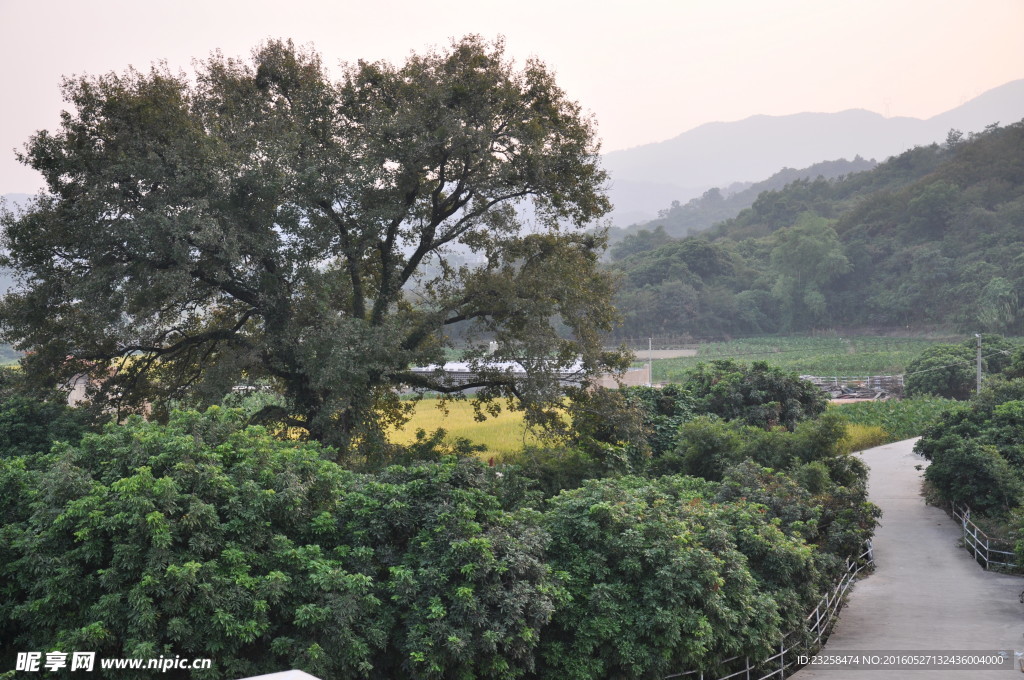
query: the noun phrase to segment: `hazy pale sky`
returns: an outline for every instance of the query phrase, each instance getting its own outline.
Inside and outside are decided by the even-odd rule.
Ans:
[[[102,73],[164,60],[173,68],[191,69],[191,59],[220,48],[228,56],[245,56],[260,41],[273,36],[315,46],[328,66],[359,59],[400,61],[410,52],[447,44],[450,38],[476,32],[489,38],[504,34],[508,53],[519,59],[536,55],[556,71],[560,85],[596,117],[605,152],[668,139],[706,122],[739,120],[755,114],[781,115],[806,111],[833,112],[859,107],[890,116],[931,117],[1003,83],[1024,77],[1024,0],[856,0],[635,0],[631,3],[590,0],[425,0],[177,0],[160,3],[120,0],[0,0],[0,71],[4,96],[0,117],[0,194],[39,190],[41,177],[15,162],[13,154],[35,130],[56,128],[62,106],[58,85],[62,75]]]

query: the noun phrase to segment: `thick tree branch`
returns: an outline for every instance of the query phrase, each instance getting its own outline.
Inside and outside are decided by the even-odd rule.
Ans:
[[[438,382],[423,374],[407,372],[398,374],[393,374],[392,378],[397,382],[411,387],[434,391],[444,394],[451,394],[474,388],[499,387],[505,387],[515,391],[515,383],[513,379],[480,379],[456,385],[450,385]]]
[[[335,226],[339,236],[347,267],[352,288],[352,298],[350,304],[350,313],[357,318],[364,318],[366,313],[365,304],[365,294],[362,279],[362,254],[355,248],[349,231],[344,218],[338,214],[330,202],[323,200],[317,202],[317,205],[331,221]]]

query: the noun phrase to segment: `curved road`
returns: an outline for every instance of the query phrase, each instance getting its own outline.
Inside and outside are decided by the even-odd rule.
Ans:
[[[1018,601],[1024,579],[984,571],[958,544],[961,534],[959,524],[938,508],[926,506],[921,495],[922,471],[915,468],[928,462],[911,451],[915,440],[907,440],[867,450],[860,455],[870,467],[869,490],[870,497],[884,512],[873,542],[876,565],[874,573],[857,583],[826,646],[818,655],[856,650],[873,653],[901,650],[929,650],[934,652],[1011,650],[1024,651],[1024,605]],[[906,678],[947,678],[960,680],[1021,677],[1020,671],[937,670],[844,670],[807,667],[792,676],[798,680],[824,679],[829,680],[882,680]]]

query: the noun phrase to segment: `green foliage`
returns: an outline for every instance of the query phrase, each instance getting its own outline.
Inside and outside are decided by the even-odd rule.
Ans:
[[[339,541],[362,565],[361,571],[374,583],[383,606],[382,619],[392,626],[386,647],[374,662],[374,677],[444,678],[455,677],[515,678],[532,671],[534,648],[563,593],[544,558],[547,536],[539,527],[539,513],[526,510],[505,514],[491,489],[495,482],[479,462],[465,459],[411,468],[393,467],[375,478],[367,478],[340,498],[337,509]]]
[[[279,443],[259,430],[239,431],[237,416],[215,411],[206,416],[182,413],[166,428],[136,420],[84,438],[79,447],[66,446],[54,454],[47,470],[36,473],[23,487],[19,500],[30,512],[22,523],[4,526],[5,547],[13,556],[2,569],[9,589],[0,623],[7,649],[90,649],[102,656],[153,657],[163,653],[216,658],[219,667],[209,677],[236,677],[276,668],[281,662],[312,670],[358,674],[367,669],[373,647],[380,646],[385,632],[371,621],[380,606],[369,579],[344,567],[340,556],[315,544],[316,519],[333,508],[335,491],[353,476],[322,459],[318,446]],[[327,657],[320,650],[332,647],[338,652]]]
[[[741,420],[751,425],[766,428],[781,426],[792,430],[798,421],[824,413],[827,403],[824,394],[810,383],[799,379],[796,375],[757,361],[749,365],[731,360],[716,360],[706,364],[700,364],[686,376],[683,387],[691,393],[696,401],[696,412],[716,415],[727,420]]]
[[[832,281],[850,271],[851,266],[845,255],[836,233],[829,221],[810,213],[800,215],[794,226],[777,231],[773,236],[773,246],[770,253],[770,266],[776,277],[772,293],[782,302],[784,327],[815,327],[822,322],[830,322],[824,291]]]
[[[952,405],[952,401],[941,397],[919,396],[909,398],[859,402],[844,404],[835,404],[831,408],[849,422],[853,424],[883,428],[888,436],[886,441],[899,441],[921,435],[927,427],[933,423]]]
[[[978,514],[1005,517],[1024,501],[1024,380],[1016,379],[1011,381],[995,380],[969,404],[951,407],[927,430],[914,448],[931,462],[925,477],[943,500],[967,504]]]
[[[681,426],[676,449],[652,461],[652,471],[658,474],[684,473],[715,481],[721,480],[731,467],[747,459],[770,468],[792,471],[802,464],[835,457],[842,453],[842,441],[845,434],[845,422],[835,414],[829,413],[816,419],[801,422],[792,433],[780,427],[768,430],[736,421],[726,422],[714,416],[700,416]]]
[[[946,500],[956,503],[969,505],[973,511],[988,515],[1003,515],[1012,508],[1018,506],[1024,498],[1024,474],[1021,467],[1013,465],[1003,457],[995,446],[983,444],[977,441],[950,437],[931,442],[933,460],[926,473],[927,480]]]
[[[410,56],[403,65],[361,61],[344,67],[339,82],[331,83],[318,55],[275,40],[258,46],[250,62],[216,54],[198,64],[194,78],[158,65],[149,70],[68,79],[63,86],[68,110],[58,129],[35,134],[19,159],[43,175],[48,188],[23,212],[2,212],[4,264],[26,283],[0,302],[4,337],[22,351],[28,376],[50,382],[90,373],[96,403],[112,403],[122,413],[151,405],[165,418],[169,400],[214,404],[238,382],[265,381],[287,398],[284,406],[269,405],[257,419],[304,429],[313,440],[335,444],[343,457],[356,445],[374,447],[404,414],[394,388],[401,385],[450,393],[466,387],[408,369],[441,361],[448,331],[457,325],[480,379],[478,397],[488,404],[503,396],[521,401],[532,423],[550,418],[560,402],[558,370],[582,358],[588,373],[619,366],[623,357],[602,351],[601,335],[612,327],[611,278],[596,268],[604,240],[584,228],[609,209],[592,121],[559,89],[547,67],[533,58],[517,69],[505,55],[503,44],[469,36],[442,50]],[[525,362],[530,378],[522,380],[484,360],[490,340],[500,345],[492,360]],[[524,234],[516,207],[531,207],[536,229]],[[475,265],[453,252],[473,252]]]
[[[639,406],[643,414],[644,436],[653,456],[660,456],[674,448],[680,427],[683,423],[692,418],[696,407],[694,397],[684,389],[674,385],[667,385],[661,388],[641,387],[625,388],[627,400]]]
[[[5,657],[24,649],[90,649],[102,656],[147,658],[163,654],[214,658],[218,667],[204,677],[227,679],[296,667],[323,677],[518,677],[529,670],[539,633],[562,595],[542,557],[546,539],[535,512],[504,513],[492,491],[497,479],[478,462],[465,459],[412,468],[393,468],[378,477],[354,474],[329,461],[319,445],[278,441],[259,428],[243,428],[240,412],[214,408],[206,414],[175,413],[166,427],[134,419],[51,454],[45,469],[28,470],[23,457],[0,460],[2,492],[0,646]]]
[[[384,679],[657,677],[678,668],[709,668],[732,655],[765,656],[785,631],[802,630],[803,616],[846,555],[858,549],[878,516],[866,501],[864,465],[836,450],[844,422],[831,414],[771,430],[705,416],[690,420],[692,400],[684,390],[627,390],[655,463],[672,460],[659,441],[680,426],[679,452],[700,443],[715,465],[697,456],[675,456],[707,467],[723,484],[684,476],[591,478],[620,470],[577,449],[523,451],[510,466],[489,467],[471,456],[473,448],[426,434],[400,454],[410,463],[362,474],[340,467],[320,444],[279,440],[260,427],[246,426],[246,411],[214,407],[205,413],[173,412],[166,426],[134,418],[47,453],[0,458],[0,655],[27,649],[89,649],[110,657],[174,655],[213,658],[218,666],[203,677],[228,679],[293,667],[324,677]],[[995,410],[1005,427],[1014,427],[1023,412],[1008,408]]]
[[[1024,159],[1019,152],[1024,136],[1024,121],[1002,127],[994,126],[953,144],[915,147],[868,170],[833,179],[801,179],[759,194],[746,210],[706,232],[631,253],[612,266],[624,280],[615,300],[626,319],[620,336],[637,339],[651,335],[711,337],[809,331],[839,324],[846,328],[871,327],[901,328],[934,327],[1024,335],[1024,245],[1019,236],[1024,227]],[[710,212],[722,206],[721,197],[710,194],[688,206],[674,206],[645,229],[663,225],[670,236],[686,236],[684,223],[697,212]],[[700,273],[685,264],[680,243],[699,243],[730,255],[730,269]]]
[[[92,416],[89,412],[68,407],[58,392],[50,395],[48,400],[0,387],[0,458],[46,453],[50,450],[53,443],[58,441],[77,443],[92,426]]]
[[[972,339],[956,345],[936,345],[927,349],[916,359],[908,365],[905,380],[905,390],[908,396],[932,395],[952,399],[969,399],[977,390],[977,342]],[[982,339],[982,370],[984,374],[998,374],[1010,365],[1013,345],[998,335],[985,335]]]
[[[592,390],[584,389],[570,389],[567,407],[567,414],[572,426],[566,437],[571,446],[578,449],[587,458],[595,462],[608,473],[624,474],[643,471],[651,450],[646,438],[647,418],[642,404],[629,397],[626,390],[598,388]]]
[[[1011,353],[1009,365],[1003,371],[1001,375],[1005,378],[1011,380],[1020,378],[1024,378],[1024,347],[1018,347]]]
[[[725,196],[720,188],[713,188],[684,204],[674,200],[668,209],[659,211],[659,217],[649,222],[632,226],[625,230],[612,229],[613,253],[620,246],[619,237],[628,242],[632,236],[639,238],[631,243],[643,242],[643,234],[662,230],[671,237],[678,238],[704,231],[719,223],[735,218],[757,201],[761,195],[770,192],[778,192],[786,188],[790,191],[795,187],[815,187],[819,184],[829,185],[823,180],[837,178],[874,168],[878,163],[857,156],[851,162],[844,159],[820,162],[803,169],[784,168],[766,180],[754,184],[740,191],[730,191]],[[825,207],[819,202],[800,207],[819,209]]]
[[[0,457],[22,456],[46,452],[55,441],[63,441],[77,443],[86,430],[87,419],[80,412],[76,412],[59,402],[41,402],[25,396],[11,396],[0,403]]]
[[[670,239],[663,226],[659,226],[652,231],[640,230],[634,234],[627,235],[623,240],[616,243],[611,247],[609,253],[613,260],[620,260],[632,254],[649,251],[666,244]]]
[[[677,446],[674,451],[668,452],[652,462],[652,470],[659,474],[683,473],[718,482],[727,468],[741,461],[746,452],[744,435],[755,429],[738,423],[727,423],[714,416],[705,416],[695,418],[682,426],[679,433]]]
[[[825,458],[803,465],[790,475],[762,467],[750,460],[727,470],[715,501],[729,503],[740,499],[762,505],[786,535],[797,536],[818,548],[816,555],[820,570],[828,576],[835,577],[845,568],[845,558],[861,552],[865,541],[871,536],[881,515],[880,509],[867,500],[867,468],[859,458],[844,455]]]
[[[588,482],[583,488],[565,492],[553,499],[545,522],[553,538],[550,550],[553,567],[564,574],[570,600],[557,611],[540,644],[538,677],[577,680],[600,677],[661,677],[673,670],[711,667],[719,660],[739,654],[766,655],[779,638],[786,615],[784,606],[802,599],[791,584],[814,582],[814,569],[808,548],[798,539],[784,536],[764,515],[761,507],[739,502],[725,508],[704,499],[715,487],[689,478],[667,477],[656,480],[629,478]],[[775,580],[761,578],[764,571],[772,571]]]
[[[578,488],[587,480],[619,474],[615,467],[622,467],[626,461],[622,460],[622,448],[606,445],[597,458],[582,449],[566,446],[528,446],[519,451],[502,455],[497,460],[510,478],[516,475],[521,476],[524,485],[544,498],[551,498],[563,490]],[[532,498],[532,493],[523,495]]]
[[[599,389],[571,391],[567,409],[572,426],[568,439],[572,446],[579,449],[589,460],[599,464],[608,473],[623,474],[644,473],[651,456],[661,456],[675,447],[680,425],[692,417],[695,406],[694,398],[684,389],[670,384],[661,389],[648,387],[625,387],[617,390]]]

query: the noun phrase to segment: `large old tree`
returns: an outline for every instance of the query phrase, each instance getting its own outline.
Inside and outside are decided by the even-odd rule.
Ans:
[[[381,62],[346,65],[338,82],[330,80],[317,54],[277,41],[260,46],[249,61],[213,55],[190,77],[164,68],[65,80],[64,94],[69,106],[57,130],[35,134],[20,159],[43,174],[47,187],[27,210],[3,214],[5,264],[20,276],[20,287],[0,304],[0,320],[7,340],[26,352],[26,373],[60,384],[75,374],[91,374],[95,401],[123,410],[177,399],[212,403],[241,381],[269,383],[286,398],[286,406],[262,414],[304,429],[312,438],[348,447],[401,416],[394,388],[402,385],[448,392],[465,387],[447,384],[441,374],[412,373],[409,367],[441,361],[451,327],[474,349],[482,398],[518,398],[538,419],[557,398],[558,372],[580,360],[583,372],[601,371],[619,359],[600,350],[600,336],[612,323],[608,280],[595,267],[602,242],[583,229],[608,210],[592,121],[556,86],[551,72],[535,59],[518,68],[503,54],[503,45],[468,36],[446,50],[411,56],[402,67]],[[528,370],[525,378],[496,363],[516,360]],[[483,348],[494,339],[500,348],[487,364]]]

